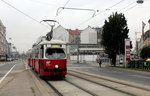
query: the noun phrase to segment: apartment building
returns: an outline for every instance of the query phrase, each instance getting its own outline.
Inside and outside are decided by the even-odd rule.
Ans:
[[[6,49],[7,45],[6,42],[7,44],[6,39],[6,28],[3,24],[1,20],[0,21],[0,59],[4,59],[6,56],[6,52],[7,50]]]
[[[66,29],[60,25],[54,29],[53,34],[53,38],[56,39],[61,40],[67,43],[69,42],[69,34],[67,30],[68,29]]]
[[[81,43],[90,44],[97,44],[97,34],[96,30],[91,28],[89,25],[87,28],[86,27],[83,31],[82,30],[80,35],[81,41]]]
[[[150,30],[147,30],[144,35],[144,46],[150,46]]]
[[[80,34],[81,30],[75,29],[77,30],[73,30],[69,29],[68,32],[69,30],[69,43],[74,44],[79,44],[80,42]]]

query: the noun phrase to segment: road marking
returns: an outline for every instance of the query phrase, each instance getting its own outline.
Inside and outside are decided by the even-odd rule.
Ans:
[[[150,77],[148,77],[140,75],[132,75],[132,76],[140,78],[150,79]]]
[[[25,66],[25,70],[30,69],[29,67],[28,69],[28,64],[24,61],[26,60],[22,60],[22,61],[25,65],[23,66]]]
[[[26,70],[29,69],[28,66],[28,64],[24,61],[25,66]]]
[[[1,79],[0,82],[1,83],[12,70],[15,66],[16,64],[4,75]]]

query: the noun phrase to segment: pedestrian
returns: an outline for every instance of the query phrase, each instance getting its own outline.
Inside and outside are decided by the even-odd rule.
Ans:
[[[101,65],[102,63],[100,59],[99,58],[99,66],[101,69]]]
[[[100,68],[102,63],[100,58],[99,56],[96,60],[99,65]]]

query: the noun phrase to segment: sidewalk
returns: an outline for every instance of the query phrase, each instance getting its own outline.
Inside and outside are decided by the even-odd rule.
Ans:
[[[7,77],[0,85],[0,96],[41,96],[41,94],[38,89],[33,80],[31,76],[27,70],[23,70],[25,71],[18,72],[14,77]]]
[[[99,64],[95,61],[89,61],[77,63],[77,61],[73,60],[68,60],[68,63],[75,64],[86,64],[90,66],[92,66],[99,67]],[[108,63],[102,62],[101,68],[102,67],[108,67],[110,65]]]

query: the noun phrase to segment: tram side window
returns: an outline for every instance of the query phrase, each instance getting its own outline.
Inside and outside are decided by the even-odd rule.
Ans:
[[[44,46],[41,46],[40,51],[40,58],[44,58]]]
[[[38,57],[39,52],[37,48],[35,51],[35,58],[39,58]]]
[[[35,51],[33,51],[32,54],[32,58],[35,58]]]
[[[48,48],[46,51],[46,57],[50,59],[64,59],[66,56],[63,49],[55,48],[56,49],[52,48]]]

